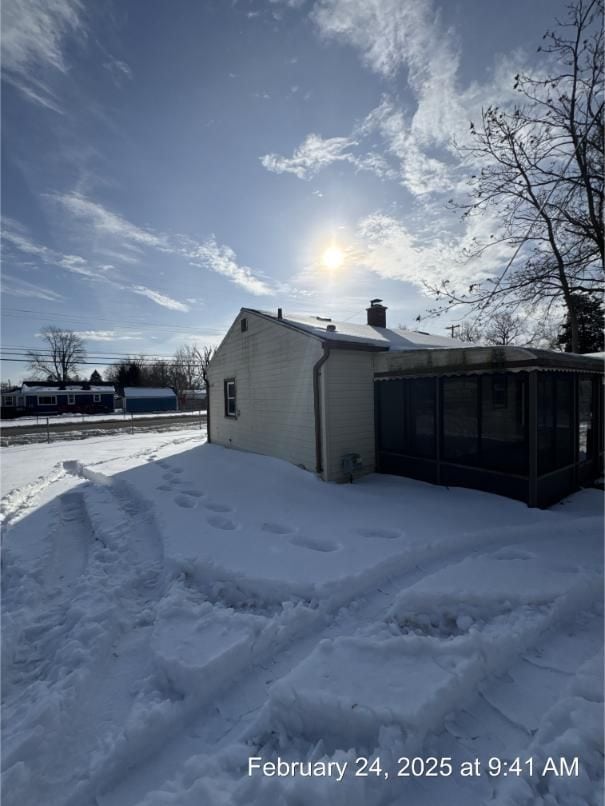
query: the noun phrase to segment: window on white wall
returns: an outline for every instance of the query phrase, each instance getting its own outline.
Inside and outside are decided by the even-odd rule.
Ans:
[[[224,392],[225,414],[226,417],[237,417],[236,394],[236,384],[235,379],[226,379],[224,382]]]

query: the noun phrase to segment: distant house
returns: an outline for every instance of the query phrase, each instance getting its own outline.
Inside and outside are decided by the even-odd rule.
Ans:
[[[109,383],[93,384],[86,382],[71,382],[65,383],[41,381],[25,381],[14,393],[2,395],[2,416],[47,415],[89,413],[106,413],[114,411],[114,385]]]
[[[319,474],[326,481],[344,481],[374,471],[402,475],[439,484],[471,487],[506,495],[536,506],[547,506],[599,475],[603,457],[603,361],[593,357],[516,347],[481,347],[426,333],[386,328],[386,307],[374,299],[367,310],[367,324],[338,323],[325,318],[242,309],[209,365],[209,439],[218,444],[279,457]]]
[[[19,398],[21,387],[17,386],[13,386],[2,390],[1,395],[1,415],[2,419],[7,419],[16,417],[20,400]]]
[[[123,390],[122,402],[124,411],[130,413],[147,413],[173,411],[178,411],[178,402],[176,393],[174,389],[170,388],[132,387],[125,387]]]
[[[178,398],[180,411],[197,411],[206,409],[206,391],[204,390],[195,389],[195,390],[181,390]]]

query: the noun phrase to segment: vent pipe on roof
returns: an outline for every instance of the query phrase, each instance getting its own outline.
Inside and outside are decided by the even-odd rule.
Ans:
[[[373,327],[386,328],[386,312],[387,308],[382,304],[382,300],[378,299],[374,299],[370,301],[370,307],[366,309],[367,313],[367,324]]]
[[[282,308],[278,308],[277,311],[277,318],[278,320],[282,320],[283,319],[283,315]]]

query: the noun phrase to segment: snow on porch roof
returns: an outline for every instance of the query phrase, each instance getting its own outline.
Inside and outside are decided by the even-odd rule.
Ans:
[[[327,341],[357,343],[392,351],[438,348],[454,348],[473,346],[446,336],[440,336],[422,332],[398,329],[382,328],[348,322],[340,322],[317,316],[302,314],[284,314],[280,320],[275,312],[252,309],[243,309],[271,319]],[[336,328],[328,330],[328,326]]]
[[[170,388],[133,387],[124,387],[124,397],[131,398],[168,398],[176,396],[174,390]]]

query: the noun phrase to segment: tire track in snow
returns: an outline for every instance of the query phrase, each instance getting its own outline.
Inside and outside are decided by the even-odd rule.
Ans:
[[[86,567],[93,529],[89,519],[83,495],[81,490],[67,492],[60,496],[58,501],[59,511],[59,518],[50,535],[52,543],[50,554],[45,562],[43,572],[45,587],[53,587],[70,584],[80,576]]]
[[[356,632],[360,626],[382,618],[401,589],[467,556],[472,546],[484,548],[491,543],[497,543],[505,536],[509,543],[524,542],[526,535],[519,536],[517,529],[492,530],[488,539],[483,531],[468,536],[466,543],[449,549],[445,543],[436,557],[434,547],[428,547],[423,565],[404,560],[394,563],[392,558],[379,569],[365,576],[365,590],[354,584],[348,592],[339,591],[326,602],[317,602],[305,609],[304,618],[283,622],[283,628],[264,642],[262,634],[244,665],[234,665],[226,677],[222,688],[211,692],[210,698],[196,702],[194,698],[174,707],[176,712],[161,725],[161,740],[155,748],[148,744],[137,758],[131,757],[123,766],[137,767],[133,772],[122,771],[122,780],[118,784],[120,771],[116,768],[113,787],[109,778],[106,796],[98,796],[101,806],[129,806],[173,777],[185,759],[193,755],[214,755],[229,743],[251,738],[255,733],[255,721],[267,698],[268,686],[288,673],[324,639],[341,637]],[[215,604],[233,608],[229,595],[224,603],[214,598]],[[542,530],[543,538],[551,536],[551,525],[545,525]],[[279,613],[268,625],[269,630],[280,617]],[[539,531],[534,526],[533,537]]]
[[[396,769],[399,755],[451,756],[454,763],[471,758],[494,756],[510,760],[526,751],[535,755],[540,751],[533,737],[535,731],[524,729],[487,702],[486,695],[515,701],[515,692],[505,691],[509,680],[518,677],[517,695],[527,694],[528,680],[521,673],[527,663],[524,654],[539,650],[546,645],[565,644],[566,632],[555,632],[581,618],[588,621],[593,643],[588,642],[580,656],[590,656],[601,637],[599,617],[582,615],[591,593],[577,590],[565,601],[557,602],[541,624],[535,624],[519,647],[519,652],[509,651],[497,662],[487,667],[484,680],[471,681],[466,696],[459,697],[463,708],[472,709],[481,702],[485,706],[463,725],[471,740],[468,747],[461,747],[454,728],[455,716],[441,723],[442,733],[431,733],[419,743],[417,737],[411,737],[411,746],[391,731],[373,747],[364,745],[361,751],[346,750],[351,744],[341,744],[340,759],[349,758],[352,764],[356,756],[380,756],[390,769]],[[195,791],[196,778],[204,782],[203,791],[214,791],[210,777],[217,775],[217,792],[222,775],[226,803],[231,803],[227,793],[238,788],[237,803],[246,802],[245,790],[240,787],[247,779],[240,760],[253,755],[272,759],[281,752],[288,754],[295,748],[294,758],[331,756],[328,746],[319,751],[316,741],[295,733],[287,737],[287,747],[280,746],[278,737],[283,736],[283,729],[267,720],[254,709],[244,712],[225,729],[230,711],[223,699],[216,703],[217,715],[208,714],[204,725],[196,725],[195,730],[206,730],[204,745],[195,750],[193,742],[189,741],[189,755],[171,752],[179,772],[169,780],[147,773],[147,780],[139,779],[138,786],[119,788],[111,796],[98,798],[100,806],[149,806],[160,802],[173,804],[198,802],[188,789]],[[355,791],[354,803],[369,806],[399,805],[403,802],[426,806],[438,803],[474,804],[486,806],[496,797],[506,793],[506,781],[489,779],[487,775],[469,780],[454,776],[441,779],[405,779],[403,789],[397,779],[374,781],[370,778],[360,783],[365,789]],[[532,712],[532,724],[549,725],[550,712],[567,701],[566,687],[571,675],[562,675],[556,686],[552,685]],[[282,788],[277,780],[270,793],[274,803],[283,798],[287,803],[287,780]],[[530,801],[505,798],[501,805],[522,804],[529,806]],[[296,802],[315,803],[311,788],[308,801],[300,793]],[[249,780],[251,800],[257,801],[258,792]],[[327,789],[321,802],[330,803],[330,797]],[[241,702],[250,705],[250,696],[241,696]],[[164,800],[158,799],[160,793],[173,793]],[[570,802],[564,798],[552,802],[564,804]],[[569,653],[569,641],[562,651]],[[507,748],[502,746],[502,736],[508,744]],[[342,637],[343,632],[336,630],[336,637]]]
[[[22,625],[20,639],[13,648],[14,664],[21,680],[31,683],[17,700],[8,699],[4,711],[8,731],[4,744],[5,786],[13,791],[23,806],[29,803],[82,803],[89,799],[95,774],[111,757],[115,729],[132,707],[145,679],[151,675],[148,641],[154,607],[162,595],[164,578],[161,538],[150,507],[126,482],[102,475],[78,463],[65,462],[63,472],[88,480],[75,492],[60,497],[61,524],[68,527],[68,548],[89,541],[89,563],[78,577],[83,557],[64,571],[72,576],[50,603],[47,597]],[[47,581],[53,582],[62,569],[60,554],[46,571]],[[23,762],[28,763],[27,784],[23,780]],[[49,733],[56,738],[52,743],[44,739]],[[52,769],[52,781],[43,774]],[[75,793],[73,802],[65,792]]]

